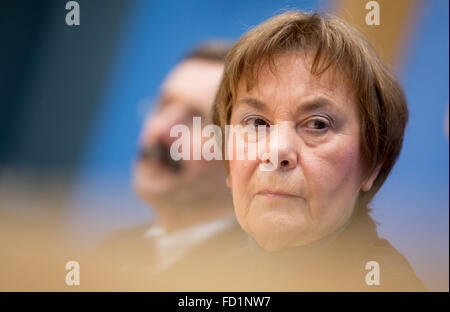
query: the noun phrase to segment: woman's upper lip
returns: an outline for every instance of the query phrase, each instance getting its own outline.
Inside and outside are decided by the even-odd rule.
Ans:
[[[275,196],[294,197],[300,197],[299,195],[290,193],[284,191],[278,190],[273,190],[265,189],[256,193],[256,195]]]

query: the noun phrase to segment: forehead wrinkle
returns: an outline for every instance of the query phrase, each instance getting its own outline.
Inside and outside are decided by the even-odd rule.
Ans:
[[[237,106],[242,105],[246,105],[258,110],[264,111],[268,111],[269,109],[268,105],[261,101],[256,98],[249,96],[247,96],[237,101],[236,107]]]
[[[312,74],[310,70],[310,62],[307,56],[297,54],[283,54],[275,57],[273,68],[266,64],[258,72],[258,76],[250,86],[245,80],[241,80],[238,89],[251,97],[255,97],[262,94],[272,113],[276,115],[281,115],[296,114],[301,110],[299,103],[314,101],[315,100],[310,98],[328,98],[334,105],[327,106],[342,111],[338,106],[336,101],[341,97],[346,98],[348,102],[353,95],[347,96],[342,92],[350,90],[350,94],[354,91],[348,86],[347,76],[336,68],[330,68],[325,72],[319,76]],[[336,81],[342,82],[344,79],[344,85],[340,88]],[[288,92],[276,92],[284,88]],[[270,102],[265,99],[270,97]],[[265,87],[268,85],[272,86],[269,88]]]

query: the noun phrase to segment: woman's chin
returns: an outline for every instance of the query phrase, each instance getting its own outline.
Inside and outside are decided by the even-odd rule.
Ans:
[[[298,220],[293,220],[291,216],[281,214],[279,215],[266,213],[260,216],[252,222],[251,220],[248,224],[249,233],[253,237],[260,247],[269,252],[274,252],[292,248],[299,245],[301,241],[305,240],[309,235],[310,227],[306,220],[303,217],[293,218]]]
[[[277,239],[264,239],[260,241],[258,238],[255,238],[256,241],[261,248],[267,252],[276,252],[284,250],[289,249],[289,246],[284,242]]]

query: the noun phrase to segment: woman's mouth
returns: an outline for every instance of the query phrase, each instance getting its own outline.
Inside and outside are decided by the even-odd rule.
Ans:
[[[270,190],[266,189],[261,191],[255,194],[258,195],[263,196],[269,198],[300,198],[300,196],[296,194],[294,194],[287,192],[279,190]]]

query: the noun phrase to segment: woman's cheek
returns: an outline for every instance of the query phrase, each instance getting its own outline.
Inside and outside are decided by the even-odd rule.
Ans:
[[[352,142],[341,141],[335,144],[318,147],[303,152],[303,158],[302,156],[305,177],[308,183],[310,194],[309,201],[313,209],[312,214],[318,217],[323,214],[327,214],[327,208],[344,205],[347,203],[341,203],[341,198],[346,198],[359,189],[359,170],[357,170],[359,163],[359,157],[358,146]]]
[[[258,167],[258,162],[255,160],[230,160],[230,166],[231,184],[233,199],[234,208],[236,215],[237,219],[241,226],[245,231],[247,228],[247,221],[248,211],[251,203],[252,197],[252,176],[254,176],[254,172]]]

